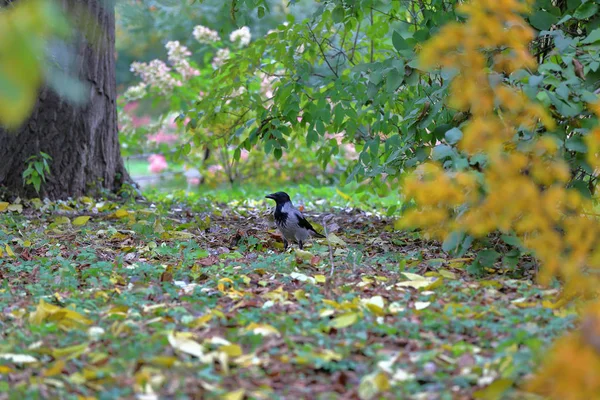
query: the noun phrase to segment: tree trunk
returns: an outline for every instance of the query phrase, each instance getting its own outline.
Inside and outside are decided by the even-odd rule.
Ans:
[[[81,21],[90,20],[96,22],[83,27],[90,30],[85,35],[78,31],[72,43],[74,59],[72,71],[67,71],[86,85],[84,102],[78,105],[67,101],[48,86],[41,88],[36,106],[28,120],[18,129],[11,131],[0,128],[0,189],[10,195],[29,197],[45,197],[56,199],[86,195],[95,196],[107,190],[114,192],[130,179],[121,158],[117,126],[115,64],[115,25],[114,6],[111,1],[101,0],[76,1],[80,7],[73,11],[71,1],[62,0],[66,10],[70,10],[73,19]],[[24,186],[22,176],[28,157],[44,152],[51,156],[49,174],[38,195],[31,185]]]

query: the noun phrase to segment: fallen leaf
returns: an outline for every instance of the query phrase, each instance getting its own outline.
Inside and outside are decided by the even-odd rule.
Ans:
[[[23,354],[3,353],[1,354],[0,355],[0,359],[8,360],[8,361],[19,364],[33,363],[39,361],[34,357],[29,355]]]
[[[369,310],[378,316],[385,316],[385,301],[382,296],[377,295],[372,297],[368,299],[361,299],[361,303],[365,305]]]
[[[239,345],[235,344],[229,344],[227,345],[221,346],[218,350],[225,353],[230,357],[237,357],[242,355],[243,353],[242,349]]]
[[[241,400],[244,398],[245,394],[245,390],[243,389],[237,389],[239,390],[232,391],[225,394],[221,397],[225,400]]]
[[[327,237],[328,242],[332,245],[335,246],[343,247],[347,247],[347,244],[340,238],[335,234],[334,233],[330,233]]]
[[[42,299],[40,299],[35,311],[30,314],[29,319],[30,323],[37,325],[47,321],[55,321],[65,328],[71,328],[80,325],[89,325],[93,322],[74,310],[53,305],[47,303]]]
[[[72,224],[76,226],[82,226],[86,224],[90,219],[90,216],[79,216],[72,221]]]
[[[349,312],[341,315],[337,317],[330,321],[329,326],[333,327],[334,328],[339,329],[347,327],[353,324],[358,321],[358,313],[353,312]]]
[[[251,323],[244,329],[247,331],[251,331],[252,333],[264,336],[272,336],[270,335],[280,336],[280,334],[278,330],[274,327],[270,325],[266,324],[263,324]]]
[[[365,376],[361,380],[358,390],[358,395],[361,400],[369,400],[375,397],[378,393],[386,391],[389,389],[390,385],[388,377],[384,372],[378,371]]]
[[[184,353],[194,356],[198,358],[202,358],[205,356],[204,351],[204,347],[197,342],[185,336],[184,334],[172,331],[168,335],[168,340],[170,345],[175,349]]]

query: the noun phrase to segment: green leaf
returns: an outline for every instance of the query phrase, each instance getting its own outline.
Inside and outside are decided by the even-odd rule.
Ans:
[[[454,231],[449,234],[444,241],[442,245],[442,249],[447,252],[455,251],[458,247],[462,241],[464,237],[464,233],[456,231]]]
[[[396,50],[399,51],[410,49],[410,47],[407,43],[402,37],[398,31],[394,31],[393,35],[392,36],[392,42]]]
[[[537,10],[534,14],[529,17],[529,21],[532,26],[537,29],[541,31],[549,29],[552,25],[557,23],[558,19],[555,15],[543,10]]]
[[[497,261],[501,254],[494,250],[490,249],[486,249],[479,252],[476,260],[484,267],[492,267],[495,262]]]
[[[259,6],[257,10],[258,18],[261,19],[263,18],[265,14],[265,10],[264,7],[260,6]]]
[[[585,44],[589,44],[594,43],[598,41],[600,41],[600,28],[596,28],[598,29],[595,29],[580,43]]]
[[[450,146],[442,144],[441,145],[437,145],[433,150],[432,157],[433,160],[440,160],[454,155],[454,149]]]
[[[462,137],[463,135],[459,128],[452,128],[445,133],[445,138],[448,143],[453,144],[457,143]]]
[[[571,187],[577,191],[583,196],[586,198],[590,199],[592,198],[592,194],[590,191],[589,187],[588,182],[587,182],[580,180],[576,180],[571,183]]]
[[[278,160],[282,157],[282,149],[280,148],[275,148],[273,152],[275,158]]]
[[[573,151],[581,153],[586,153],[587,151],[587,147],[580,136],[576,136],[568,139],[565,144],[565,148],[571,151]]]
[[[332,14],[332,18],[335,23],[338,23],[343,22],[345,15],[345,11],[343,6],[338,6],[333,10]]]
[[[573,15],[574,18],[581,19],[587,19],[595,15],[598,11],[598,4],[595,3],[591,1],[588,1],[588,2],[581,4],[575,11]]]
[[[386,90],[389,94],[394,92],[399,88],[403,81],[404,77],[397,69],[393,68],[388,74],[386,78]]]
[[[516,236],[510,235],[501,235],[501,239],[508,245],[520,248],[522,245],[520,241]]]
[[[36,191],[38,194],[41,186],[41,177],[38,175],[33,175],[31,178],[31,182],[34,186],[35,191]]]

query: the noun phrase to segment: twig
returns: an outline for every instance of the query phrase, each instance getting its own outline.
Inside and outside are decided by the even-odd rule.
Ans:
[[[323,226],[325,235],[327,239],[327,243],[329,248],[330,261],[331,265],[330,278],[333,276],[335,268],[333,257],[333,253],[332,249],[331,244],[328,238],[327,227],[327,225],[325,221],[323,222],[325,222]]]

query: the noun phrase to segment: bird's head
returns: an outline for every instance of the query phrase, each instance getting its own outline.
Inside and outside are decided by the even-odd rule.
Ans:
[[[274,200],[277,204],[283,204],[287,202],[291,202],[291,200],[288,194],[284,192],[278,192],[267,195],[266,198]]]

